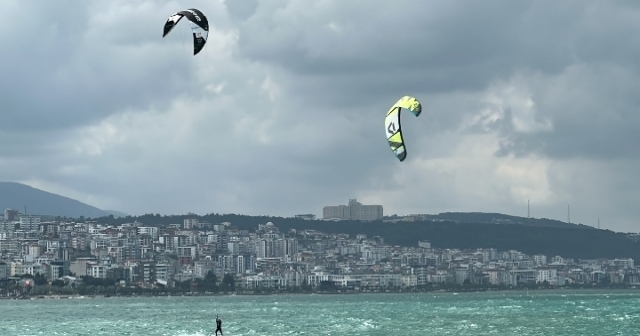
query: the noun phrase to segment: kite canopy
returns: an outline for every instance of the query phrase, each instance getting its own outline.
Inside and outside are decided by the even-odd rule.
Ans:
[[[186,17],[190,22],[193,35],[194,45],[194,55],[198,54],[201,51],[205,44],[208,36],[209,27],[207,19],[201,11],[194,8],[178,12],[169,17],[164,26],[163,34],[163,38],[172,30],[183,17]]]
[[[385,130],[390,148],[396,156],[401,162],[405,159],[407,154],[401,130],[400,118],[401,110],[406,109],[413,113],[416,117],[420,115],[421,111],[421,104],[416,98],[409,96],[404,96],[393,105],[387,113],[385,120]]]

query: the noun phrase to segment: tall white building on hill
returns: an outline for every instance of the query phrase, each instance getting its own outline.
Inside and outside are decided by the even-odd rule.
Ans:
[[[383,207],[380,205],[363,205],[355,199],[350,199],[348,205],[326,206],[323,209],[323,219],[361,220],[382,220],[383,216]]]

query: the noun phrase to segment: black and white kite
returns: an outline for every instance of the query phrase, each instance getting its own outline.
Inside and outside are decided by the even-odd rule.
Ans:
[[[164,26],[163,38],[172,30],[183,17],[185,17],[190,21],[194,42],[194,55],[198,54],[201,51],[205,44],[208,36],[209,27],[207,19],[201,11],[194,8],[178,12],[169,17]]]

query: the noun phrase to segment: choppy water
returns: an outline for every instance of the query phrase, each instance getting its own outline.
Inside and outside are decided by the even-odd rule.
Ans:
[[[215,328],[215,314],[221,314],[225,335],[453,335],[635,335],[640,333],[640,291],[510,291],[494,293],[460,293],[382,294],[337,295],[304,295],[134,298],[9,300],[0,300],[0,335],[212,335]]]

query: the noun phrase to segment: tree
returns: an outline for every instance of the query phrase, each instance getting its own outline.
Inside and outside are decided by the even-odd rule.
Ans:
[[[45,276],[39,273],[36,273],[34,280],[35,285],[42,286],[40,285],[45,285],[49,282],[48,281],[45,277]]]
[[[322,291],[335,291],[337,288],[334,282],[332,281],[321,281],[318,287],[319,290]]]
[[[99,278],[95,278],[91,276],[83,276],[81,277],[84,283],[88,286],[97,286],[95,287],[101,286],[106,287],[110,286],[114,286],[116,281],[115,279]]]
[[[197,283],[196,289],[199,291],[210,292],[216,292],[218,289],[217,282],[217,278],[215,274],[211,271],[209,271],[202,280],[198,280]]]
[[[59,287],[65,287],[65,282],[63,280],[57,279],[52,282],[52,286]]]
[[[217,283],[217,278],[213,271],[209,271],[205,276],[204,280],[207,282],[215,284]]]
[[[235,280],[232,274],[225,274],[223,278],[222,283],[220,287],[221,290],[226,292],[227,291],[234,291],[235,289]]]

